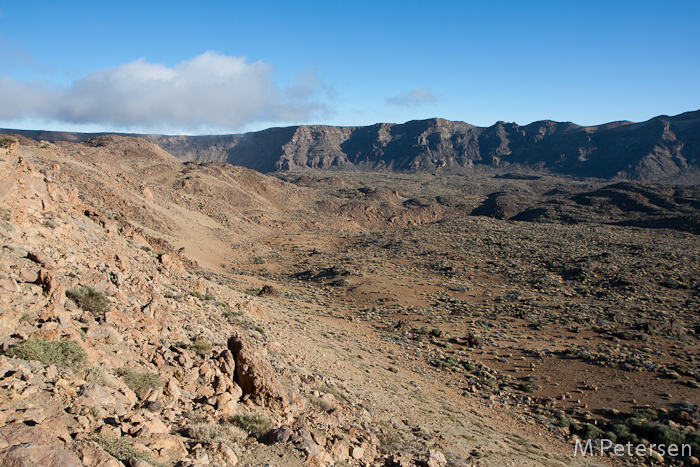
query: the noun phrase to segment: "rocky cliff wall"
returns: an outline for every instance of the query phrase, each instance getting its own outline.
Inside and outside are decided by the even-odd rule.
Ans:
[[[499,122],[487,128],[437,118],[398,124],[384,123],[361,127],[338,127],[319,125],[286,127],[235,135],[185,136],[141,135],[184,161],[224,161],[266,173],[304,169],[360,170],[408,172],[467,172],[478,166],[509,168],[517,166],[580,177],[616,178],[660,182],[670,182],[700,172],[700,110],[672,117],[660,116],[642,123],[622,121],[591,127],[582,127],[569,122],[540,121],[523,126],[512,123]],[[5,133],[15,133],[35,139],[82,141],[99,134],[90,134],[1,130]]]

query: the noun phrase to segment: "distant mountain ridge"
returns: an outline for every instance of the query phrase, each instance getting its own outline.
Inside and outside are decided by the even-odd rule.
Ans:
[[[580,177],[666,182],[687,178],[700,181],[700,110],[673,116],[659,116],[642,123],[623,121],[588,127],[546,120],[520,126],[514,123],[499,122],[489,127],[479,127],[464,123],[437,118],[397,124],[382,123],[369,126],[349,127],[310,125],[276,128],[243,134],[200,136],[130,135],[150,140],[183,161],[224,161],[266,173],[302,169],[349,170],[384,170],[398,172],[467,172],[479,166],[499,168],[521,167]],[[0,130],[5,133],[14,133],[38,140],[80,142],[106,133],[72,133],[16,130]]]

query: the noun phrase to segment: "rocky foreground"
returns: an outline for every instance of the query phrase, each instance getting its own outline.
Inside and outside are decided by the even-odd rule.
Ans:
[[[574,440],[600,437],[603,429],[643,438],[640,426],[675,434],[695,444],[698,426],[697,311],[697,236],[686,232],[666,233],[667,242],[620,227],[586,227],[590,240],[574,227],[540,224],[526,228],[490,218],[463,218],[486,201],[479,195],[465,205],[428,202],[388,188],[356,190],[351,180],[299,178],[294,184],[223,165],[184,165],[149,142],[105,137],[81,145],[7,141],[0,154],[0,466],[385,465],[559,465],[597,465],[609,462],[661,462],[658,457],[628,460],[574,457]],[[582,390],[579,377],[552,379],[560,362],[590,373]],[[640,393],[638,402],[613,394],[627,390],[623,381],[628,374],[650,376],[626,386]],[[669,394],[667,402],[652,406],[656,387]],[[698,462],[693,456],[667,462]]]
[[[237,465],[240,457],[256,464],[256,436],[266,435],[265,443],[289,443],[282,456],[290,466],[304,459],[317,464],[332,464],[336,461],[372,461],[378,455],[379,433],[367,411],[347,401],[316,377],[274,367],[266,348],[286,346],[278,341],[263,346],[266,308],[255,299],[204,278],[201,271],[186,272],[185,265],[194,266],[165,244],[149,237],[122,220],[101,216],[79,200],[76,190],[65,189],[54,182],[50,173],[37,171],[12,148],[0,161],[1,217],[0,284],[3,290],[0,323],[4,354],[0,360],[0,465],[109,466],[128,465]],[[433,462],[444,461],[442,454],[433,453]],[[287,386],[282,385],[278,376],[286,378]]]

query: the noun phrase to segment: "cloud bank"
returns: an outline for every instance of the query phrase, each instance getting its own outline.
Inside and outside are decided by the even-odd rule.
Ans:
[[[437,99],[433,94],[429,88],[422,88],[413,90],[397,96],[386,99],[387,103],[395,106],[414,107],[433,103],[437,101]]]
[[[328,113],[326,105],[314,97],[319,93],[329,91],[312,69],[305,69],[289,88],[281,88],[270,79],[272,66],[260,61],[249,64],[245,57],[233,57],[210,51],[172,67],[149,63],[142,59],[115,67],[93,72],[75,81],[69,87],[57,87],[41,81],[24,82],[0,75],[0,120],[38,118],[74,124],[104,124],[123,128],[176,129],[183,131],[211,128],[235,130],[260,122],[305,122]]]

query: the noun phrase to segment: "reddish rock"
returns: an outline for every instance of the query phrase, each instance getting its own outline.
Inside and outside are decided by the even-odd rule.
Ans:
[[[223,458],[227,463],[228,466],[235,466],[238,462],[238,458],[233,449],[225,443],[221,442],[216,442],[218,443],[213,443],[216,451],[220,453]]]
[[[34,262],[39,264],[44,267],[48,269],[56,269],[56,263],[48,256],[40,252],[31,251],[27,253],[27,258]]]
[[[220,412],[220,416],[227,419],[235,414],[237,410],[238,403],[238,399],[233,395],[229,393],[223,393],[216,396],[216,410]]]
[[[92,383],[81,387],[81,395],[75,401],[76,404],[91,408],[96,407],[100,407],[104,409],[109,413],[121,416],[125,414],[125,409],[133,406],[132,401],[126,396],[114,389]]]
[[[0,448],[15,445],[31,443],[39,445],[54,445],[62,447],[63,443],[51,433],[40,426],[29,426],[21,422],[14,422],[0,429]]]
[[[93,441],[85,441],[77,444],[76,449],[85,466],[98,467],[120,467],[123,465],[103,449],[103,448]]]
[[[444,467],[447,465],[447,461],[443,453],[439,451],[430,449],[429,452],[428,460],[426,464],[427,467]]]
[[[124,273],[128,273],[130,270],[130,266],[129,259],[123,254],[117,253],[115,256],[115,262],[118,268]]]
[[[264,285],[261,290],[258,294],[260,296],[265,296],[276,297],[278,296],[278,292],[273,286],[269,285]]]
[[[34,443],[25,443],[12,446],[0,452],[0,467],[34,467],[38,466],[47,467],[85,467],[79,458],[72,452],[54,446]]]
[[[268,406],[275,409],[287,410],[289,402],[285,389],[275,375],[274,370],[271,364],[256,345],[248,343],[241,335],[236,334],[228,340],[228,347],[234,357],[236,365],[236,381],[241,388],[244,395],[249,395],[253,401],[261,405]]]
[[[222,373],[232,379],[235,379],[235,361],[232,352],[229,350],[225,350],[221,352],[219,357],[220,369]]]

